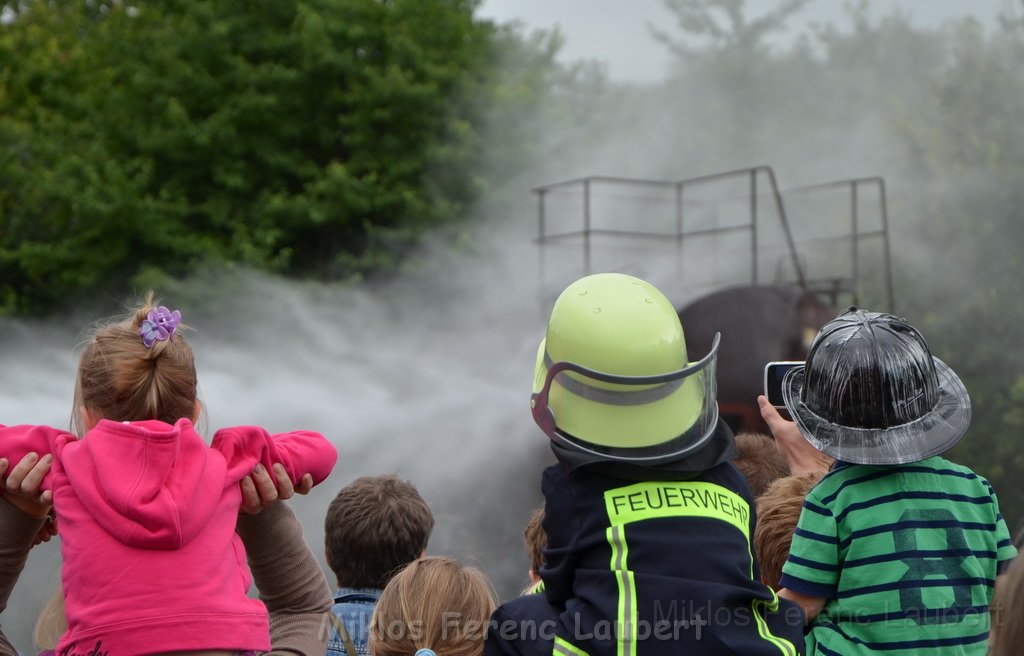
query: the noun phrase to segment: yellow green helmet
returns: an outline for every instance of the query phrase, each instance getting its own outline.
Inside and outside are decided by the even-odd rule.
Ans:
[[[681,457],[699,448],[711,438],[719,421],[716,398],[715,367],[718,337],[706,357],[692,364],[688,359],[683,330],[674,306],[655,286],[625,274],[605,273],[583,277],[566,288],[555,302],[548,323],[546,336],[538,348],[532,398],[534,420],[552,439],[566,447],[622,461],[659,462]]]

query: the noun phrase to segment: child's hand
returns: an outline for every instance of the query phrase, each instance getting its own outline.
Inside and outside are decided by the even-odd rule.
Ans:
[[[783,418],[765,396],[759,395],[757,399],[762,417],[768,425],[774,437],[776,448],[790,466],[791,474],[797,476],[809,473],[820,473],[827,472],[834,462],[832,458],[818,451],[803,437],[795,423]]]
[[[778,591],[778,596],[794,602],[799,605],[804,612],[805,618],[805,625],[810,623],[818,616],[828,600],[823,597],[815,597],[803,594],[786,588],[783,588]]]
[[[54,457],[49,453],[40,458],[36,452],[30,452],[23,457],[8,474],[9,461],[5,458],[0,458],[0,478],[6,473],[6,497],[10,503],[27,514],[37,517],[49,516],[52,506],[52,491],[40,489],[44,478],[49,473]]]
[[[299,481],[298,485],[294,485],[283,466],[279,463],[274,463],[273,468],[276,481],[270,475],[262,464],[257,464],[252,474],[242,479],[240,485],[242,496],[241,511],[250,514],[257,514],[263,509],[279,499],[288,499],[296,493],[301,494],[306,494],[313,488],[313,477],[307,473]]]

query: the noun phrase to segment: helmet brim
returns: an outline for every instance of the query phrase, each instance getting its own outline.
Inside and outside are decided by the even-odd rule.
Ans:
[[[970,424],[972,413],[969,395],[961,380],[954,371],[938,358],[933,357],[939,384],[939,398],[933,409],[927,414],[911,422],[887,428],[863,428],[846,426],[833,423],[815,413],[801,400],[805,378],[804,367],[793,367],[783,380],[782,389],[785,405],[807,441],[820,451],[840,461],[857,464],[878,465],[894,465],[920,461],[948,451],[964,437]]]
[[[668,462],[698,450],[713,437],[719,424],[716,372],[718,337],[705,357],[687,367],[691,372],[683,370],[664,374],[679,378],[654,385],[630,383],[612,384],[589,378],[587,374],[563,371],[554,376],[549,389],[548,406],[555,420],[547,435],[568,448],[574,448],[592,455],[625,462],[652,463]],[[538,349],[533,390],[538,395],[549,375],[544,340]],[[616,401],[606,396],[640,397]]]

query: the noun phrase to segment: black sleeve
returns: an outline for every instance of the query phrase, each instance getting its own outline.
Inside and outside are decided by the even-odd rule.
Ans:
[[[539,573],[544,583],[544,592],[549,603],[555,606],[564,607],[567,600],[573,596],[573,588],[577,563],[576,545],[578,540],[579,522],[567,474],[560,465],[553,465],[545,469],[542,480],[542,490],[545,500],[545,514],[542,524],[546,534],[547,544],[544,550],[544,564]]]
[[[482,656],[519,656],[518,644],[515,638],[517,637],[516,620],[506,613],[503,606],[499,606],[492,615],[484,642]]]

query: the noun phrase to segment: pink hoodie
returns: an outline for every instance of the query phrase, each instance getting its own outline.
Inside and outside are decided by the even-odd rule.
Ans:
[[[141,654],[162,651],[211,649],[265,651],[270,649],[268,615],[261,601],[246,596],[251,582],[243,547],[234,529],[242,497],[237,483],[259,462],[268,468],[281,461],[293,480],[309,472],[317,484],[328,476],[338,456],[335,447],[318,433],[301,431],[271,436],[260,427],[238,427],[219,430],[208,447],[186,418],[172,426],[158,420],[127,423],[102,420],[81,440],[53,428],[28,426],[0,427],[0,454],[15,463],[29,451],[54,454],[54,465],[43,486],[52,489],[59,525],[63,561],[62,574],[68,630],[57,646],[57,653]]]

